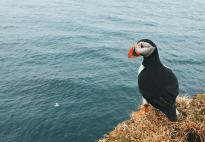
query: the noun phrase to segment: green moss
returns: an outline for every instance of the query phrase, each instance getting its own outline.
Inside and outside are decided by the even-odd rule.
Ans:
[[[194,134],[190,133],[186,135],[189,136],[187,138],[188,142],[201,142],[199,137],[196,137]]]
[[[197,94],[196,96],[195,94],[191,103],[191,108],[193,112],[192,113],[194,116],[194,120],[197,121],[203,122],[205,120],[203,120],[205,113],[205,94]]]
[[[194,109],[198,108],[198,109],[202,107],[205,103],[205,94],[197,94],[193,96],[191,104],[192,107],[190,108]]]

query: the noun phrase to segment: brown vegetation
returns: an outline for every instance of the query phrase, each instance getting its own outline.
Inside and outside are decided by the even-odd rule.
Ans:
[[[149,108],[149,112],[141,115],[137,115],[133,112],[131,115],[131,119],[125,121],[121,123],[108,135],[104,135],[104,138],[97,142],[205,142],[205,94],[197,94],[191,99],[187,98],[186,96],[182,97],[178,97],[176,102],[176,106],[180,114],[178,116],[178,122],[173,122],[169,121],[166,116],[156,109],[150,106]]]

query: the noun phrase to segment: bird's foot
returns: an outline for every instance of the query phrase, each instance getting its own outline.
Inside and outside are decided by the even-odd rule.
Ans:
[[[146,112],[148,112],[148,106],[150,105],[146,105],[143,107],[142,108],[140,111],[135,112],[136,115],[140,115]]]
[[[145,109],[145,112],[148,112],[148,106],[150,105],[144,105]]]

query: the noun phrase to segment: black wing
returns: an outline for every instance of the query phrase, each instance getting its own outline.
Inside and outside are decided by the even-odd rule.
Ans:
[[[160,67],[153,69],[145,68],[140,74],[138,77],[138,81],[139,89],[145,99],[154,106],[155,104],[160,106],[169,108],[174,106],[175,105],[176,97],[178,96],[179,90],[178,82],[176,77],[171,70],[163,66],[164,67]]]

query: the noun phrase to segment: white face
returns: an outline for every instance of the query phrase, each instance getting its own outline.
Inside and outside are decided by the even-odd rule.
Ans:
[[[140,43],[136,43],[135,47],[135,51],[137,51],[142,55],[146,57],[147,57],[152,54],[152,53],[156,47],[154,47],[148,43],[146,42],[138,42]]]

